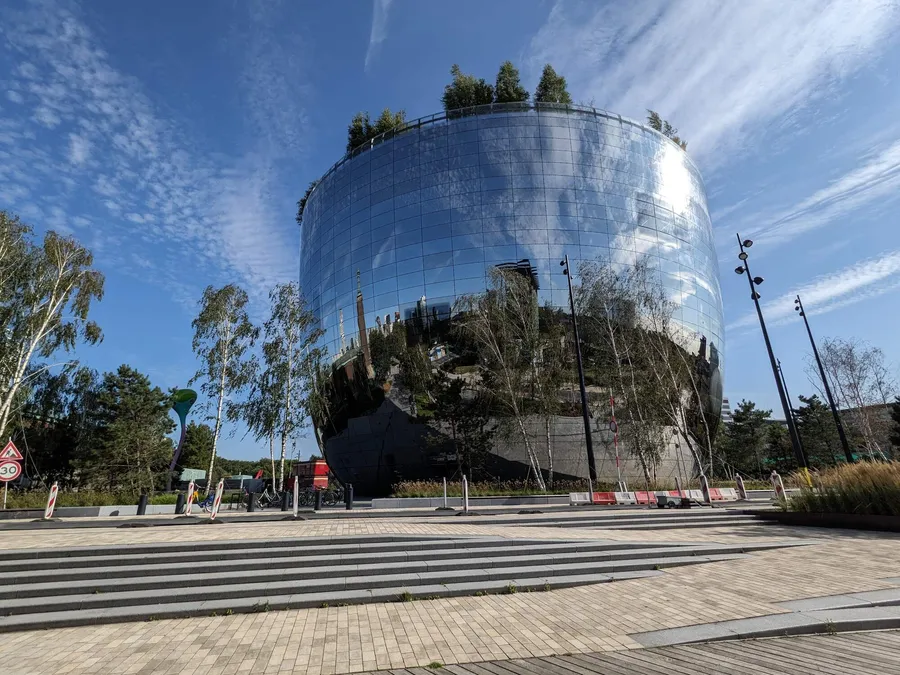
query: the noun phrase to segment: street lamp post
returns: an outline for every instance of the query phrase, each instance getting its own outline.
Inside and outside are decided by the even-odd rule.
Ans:
[[[776,359],[777,367],[780,378],[785,391],[785,394],[789,404],[789,409],[791,413],[792,418],[795,424],[797,423],[794,414],[794,409],[790,405],[791,398],[789,392],[786,381],[780,361],[780,359]]]
[[[795,303],[795,309],[803,319],[805,324],[808,335],[827,399],[834,419],[845,456],[848,463],[854,463],[853,455],[849,445],[842,422],[834,401],[829,382],[818,352],[810,326],[799,295],[796,296]]]
[[[567,254],[560,264],[563,268],[563,274],[567,276],[570,305],[572,319],[578,371],[587,453],[589,473],[589,489],[592,495],[597,479],[596,466],[589,419],[589,414],[583,367],[582,357],[574,299],[568,257]]]
[[[754,302],[768,354],[772,371],[776,382],[780,400],[787,425],[794,453],[800,468],[804,470],[808,469],[806,460],[794,422],[787,396],[780,376],[776,359],[773,352],[759,301],[760,295],[756,290],[756,286],[764,282],[762,277],[753,277],[749,269],[748,255],[744,249],[751,247],[753,243],[750,239],[743,240],[737,235],[740,252],[738,256],[742,265],[734,270],[738,274],[746,273],[751,293],[751,297]]]

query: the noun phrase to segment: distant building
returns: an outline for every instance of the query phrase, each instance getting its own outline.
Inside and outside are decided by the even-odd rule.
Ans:
[[[731,424],[733,420],[732,413],[730,406],[729,399],[724,397],[722,400],[721,417],[723,424]]]

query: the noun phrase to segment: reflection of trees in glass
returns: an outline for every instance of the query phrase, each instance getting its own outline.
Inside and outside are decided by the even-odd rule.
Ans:
[[[672,140],[685,151],[687,146],[687,141],[682,140],[678,135],[678,130],[671,125],[667,120],[663,120],[657,112],[648,109],[648,115],[647,120],[648,126],[661,133]]]
[[[458,472],[474,479],[482,474],[482,468],[491,449],[494,433],[489,415],[490,404],[472,383],[463,375],[452,375],[441,369],[435,379],[434,421],[447,430],[454,445]]]
[[[476,346],[479,356],[481,384],[496,408],[504,412],[506,419],[517,428],[525,448],[526,457],[540,489],[546,489],[539,462],[526,426],[528,410],[528,394],[533,382],[534,362],[538,357],[539,331],[537,296],[533,284],[517,271],[494,269],[490,271],[488,290],[483,294],[463,297],[458,300],[459,328]]]

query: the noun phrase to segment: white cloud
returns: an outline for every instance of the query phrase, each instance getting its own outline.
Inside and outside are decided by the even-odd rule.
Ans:
[[[747,233],[759,238],[764,237],[767,243],[784,242],[858,212],[865,207],[877,206],[881,209],[900,195],[900,140],[896,140],[883,150],[865,155],[860,164],[827,186],[818,190],[794,206],[765,218],[766,225],[752,230]],[[758,214],[753,220],[760,222]]]
[[[91,146],[90,141],[84,137],[77,134],[69,134],[70,141],[69,156],[69,161],[76,165],[82,165],[89,159]]]
[[[900,249],[882,256],[861,261],[839,271],[820,276],[772,301],[763,303],[763,311],[768,323],[775,325],[786,320],[794,314],[794,298],[799,294],[809,315],[822,314],[882,295],[900,287]],[[756,313],[749,313],[725,327],[728,332],[753,326],[757,320]]]
[[[61,121],[58,115],[51,109],[45,106],[39,106],[34,113],[34,119],[42,125],[48,128],[55,128]]]
[[[831,85],[865,66],[897,31],[898,9],[897,0],[874,0],[862,4],[856,0],[754,0],[750,2],[723,2],[719,0],[653,0],[605,3],[556,1],[545,24],[534,37],[528,52],[533,73],[548,61],[567,77],[576,99],[594,99],[597,106],[642,119],[649,107],[679,126],[692,154],[708,165],[751,145],[787,117],[798,114],[807,103],[829,94]]]
[[[387,37],[387,33],[388,13],[393,0],[373,0],[373,15],[369,42],[365,58],[364,67],[368,72],[370,65],[379,52],[381,45]]]
[[[14,103],[20,104],[24,102],[24,98],[19,92],[12,90],[8,90],[6,93],[7,99]]]

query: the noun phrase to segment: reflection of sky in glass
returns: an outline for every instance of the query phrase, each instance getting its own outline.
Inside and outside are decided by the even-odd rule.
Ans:
[[[429,307],[451,308],[458,295],[483,291],[487,267],[528,258],[538,273],[540,301],[566,308],[568,302],[565,279],[559,272],[558,260],[568,254],[576,270],[581,261],[599,259],[627,267],[643,257],[678,307],[674,318],[698,344],[701,335],[722,354],[722,310],[715,252],[702,180],[687,154],[657,133],[636,124],[600,114],[527,111],[476,116],[430,124],[383,143],[341,164],[326,176],[308,200],[302,228],[301,285],[326,331],[325,341],[332,355],[340,351],[340,317],[342,313],[346,346],[358,332],[356,315],[357,269],[363,295],[366,326],[411,314],[423,295]]]

